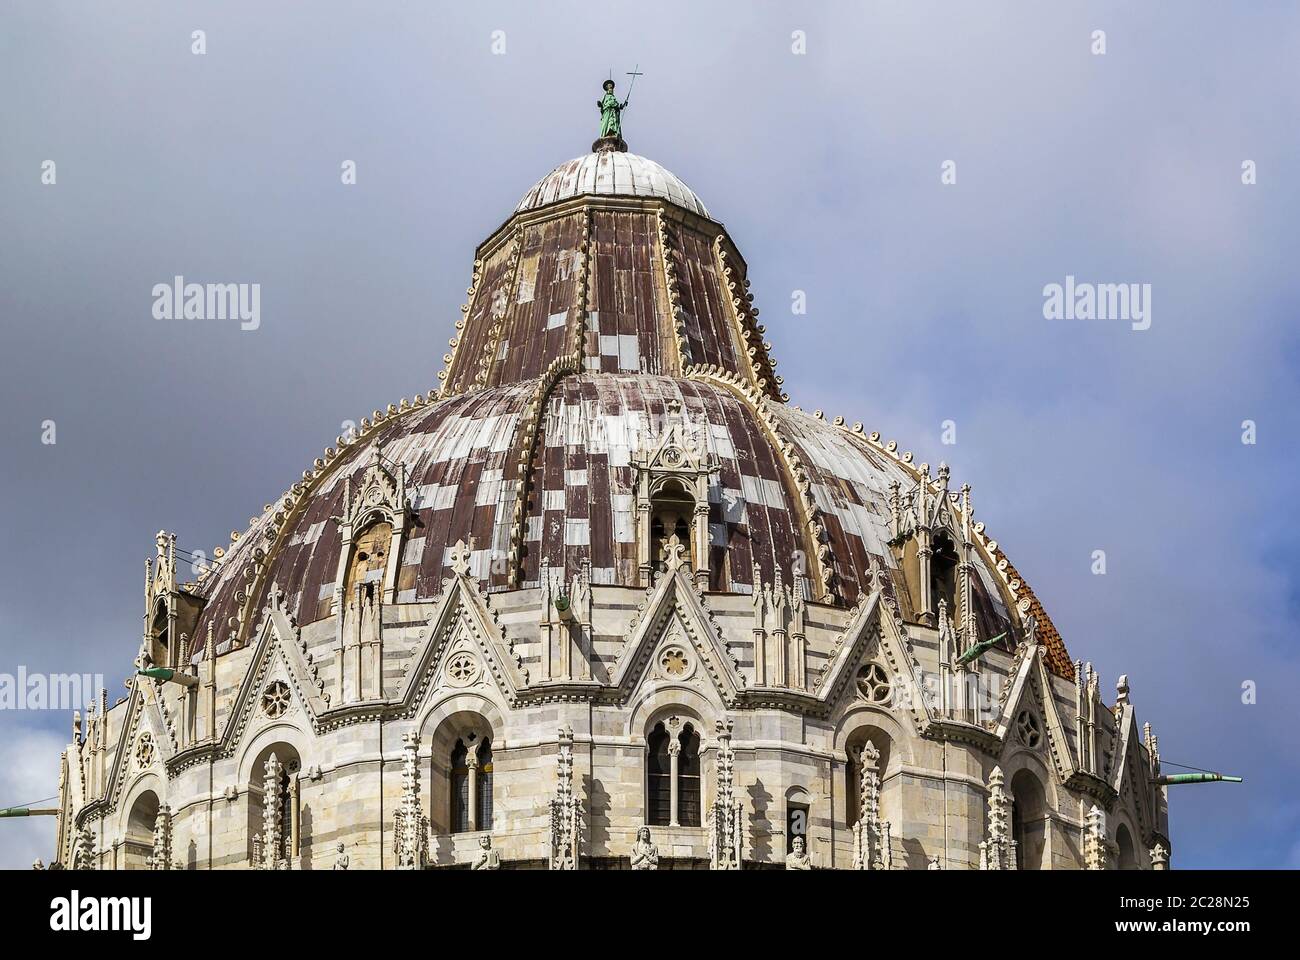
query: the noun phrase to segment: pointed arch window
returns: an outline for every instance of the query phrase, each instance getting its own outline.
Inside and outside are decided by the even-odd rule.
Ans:
[[[669,482],[652,499],[652,514],[651,533],[652,537],[651,558],[656,571],[662,572],[666,569],[665,550],[669,539],[675,536],[685,549],[685,557],[693,558],[692,528],[696,507],[695,499],[678,482]]]
[[[957,573],[960,560],[957,549],[950,535],[946,532],[941,532],[934,538],[933,551],[930,563],[930,576],[931,580],[930,593],[933,612],[937,611],[940,599],[945,602],[950,615],[954,617],[957,609]]]
[[[701,826],[701,792],[700,737],[691,724],[687,722],[679,739],[682,748],[679,763],[679,822],[684,826]]]
[[[354,541],[345,584],[345,595],[352,599],[359,585],[370,592],[382,590],[393,539],[393,525],[386,521],[377,521],[366,528]]]
[[[651,826],[667,826],[671,821],[671,761],[669,753],[670,736],[662,723],[658,723],[648,738],[648,785],[647,820]]]
[[[477,752],[479,779],[477,794],[477,830],[491,830],[493,818],[493,767],[491,743],[483,739]]]
[[[647,822],[653,826],[701,826],[701,793],[700,736],[691,723],[685,723],[675,737],[669,728],[677,726],[675,718],[666,724],[662,721],[656,724],[647,738]]]
[[[493,813],[493,755],[490,740],[477,738],[472,734],[467,738],[457,739],[450,756],[450,789],[451,831],[455,833],[488,830],[492,829]]]

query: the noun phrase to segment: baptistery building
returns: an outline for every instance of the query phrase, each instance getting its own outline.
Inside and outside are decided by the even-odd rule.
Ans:
[[[143,643],[122,650],[128,695],[90,704],[62,758],[55,862],[64,868],[243,869],[1164,869],[1171,853],[1156,737],[1136,719],[1126,678],[1108,686],[1069,651],[1040,600],[974,511],[971,489],[864,424],[792,406],[749,289],[748,264],[716,213],[670,170],[629,151],[615,125],[587,152],[542,176],[474,253],[471,283],[433,390],[384,404],[336,439],[192,578],[176,534],[160,533],[145,569]]]

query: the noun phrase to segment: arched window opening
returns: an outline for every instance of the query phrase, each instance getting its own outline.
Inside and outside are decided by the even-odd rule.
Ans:
[[[493,755],[489,739],[470,733],[456,740],[449,759],[451,833],[491,830],[493,817]]]
[[[452,819],[451,828],[452,833],[468,832],[470,828],[469,780],[468,749],[463,740],[458,739],[450,757],[450,778]]]
[[[1116,842],[1118,849],[1118,860],[1117,865],[1119,870],[1135,870],[1140,869],[1132,837],[1126,825],[1120,824],[1116,834]]]
[[[684,826],[699,827],[702,821],[701,782],[701,769],[699,751],[701,739],[691,723],[687,723],[679,739],[681,746],[681,753],[679,761],[679,822]]]
[[[671,764],[669,750],[670,737],[663,723],[659,722],[653,729],[648,739],[648,788],[647,821],[651,826],[668,826],[671,821]]]
[[[173,661],[172,639],[170,635],[170,624],[166,602],[160,599],[155,605],[154,614],[151,623],[150,633],[154,646],[154,650],[161,653],[164,659],[160,665],[171,665]]]
[[[793,853],[793,842],[796,837],[802,837],[805,842],[805,850],[809,849],[808,836],[809,814],[810,808],[807,803],[791,801],[787,803],[786,826],[786,854]]]
[[[377,592],[382,592],[393,536],[393,525],[386,521],[379,521],[370,525],[354,540],[345,585],[345,595],[350,600],[356,596],[359,586],[367,595],[367,599],[374,599]]]
[[[931,595],[932,611],[937,613],[939,601],[943,600],[947,605],[948,614],[955,620],[957,616],[957,570],[960,560],[955,546],[951,538],[945,533],[941,533],[935,537],[930,565],[931,579]]]
[[[430,736],[428,759],[428,818],[433,835],[443,835],[492,830],[495,819],[495,764],[501,744],[494,734],[492,725],[478,711],[462,710],[443,718]]]
[[[695,509],[695,499],[678,483],[667,483],[652,499],[652,520],[651,524],[652,544],[651,559],[655,570],[661,572],[666,569],[664,550],[670,537],[676,536],[684,549],[687,560],[692,558],[692,521]]]
[[[493,819],[493,771],[491,743],[483,739],[478,750],[479,787],[477,799],[478,803],[478,816],[477,829],[482,830],[491,830]]]
[[[1022,870],[1042,870],[1046,854],[1047,820],[1047,807],[1045,793],[1040,781],[1029,770],[1021,770],[1012,778],[1011,785],[1012,808],[1011,815],[1012,836],[1016,843],[1017,867]]]
[[[296,750],[289,744],[279,743],[268,747],[259,754],[253,765],[248,786],[248,835],[251,839],[249,856],[255,859],[256,855],[269,856],[276,860],[293,860],[301,850],[298,779],[301,768],[301,760]],[[266,808],[266,781],[267,763],[273,752],[279,764],[279,774],[275,785],[278,814],[275,836],[268,838],[264,813]]]
[[[123,845],[123,869],[145,869],[152,854],[155,827],[160,804],[157,794],[151,790],[145,790],[134,802],[129,813]]]
[[[699,827],[702,822],[700,736],[691,722],[683,723],[675,717],[657,723],[647,737],[647,821],[649,825]]]
[[[862,750],[868,742],[872,743],[878,751],[877,770],[881,785],[882,799],[885,787],[885,776],[889,766],[892,744],[888,736],[879,731],[863,729],[850,736],[846,744],[847,761],[845,767],[846,826],[852,827],[860,819],[862,798],[861,793],[862,761]]]

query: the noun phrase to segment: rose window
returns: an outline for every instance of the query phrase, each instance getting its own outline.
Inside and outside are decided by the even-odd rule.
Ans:
[[[446,672],[448,680],[452,685],[463,686],[470,684],[477,678],[479,671],[479,665],[477,659],[469,652],[460,652],[453,655],[448,663]]]
[[[1021,711],[1016,718],[1015,725],[1020,740],[1031,748],[1037,748],[1042,738],[1042,733],[1039,721],[1034,713],[1026,709]]]
[[[289,686],[283,681],[276,680],[266,688],[261,699],[261,708],[264,714],[272,719],[282,717],[289,708],[291,702]]]
[[[886,704],[890,702],[892,690],[889,677],[884,668],[879,663],[870,663],[860,669],[857,676],[857,684],[861,696],[869,702],[875,704]]]
[[[680,677],[686,674],[689,667],[689,661],[685,651],[679,647],[671,647],[664,650],[660,658],[660,666],[665,674],[672,677]]]

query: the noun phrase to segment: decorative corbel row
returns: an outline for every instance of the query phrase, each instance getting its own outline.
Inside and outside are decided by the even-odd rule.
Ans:
[[[532,461],[542,429],[544,407],[551,390],[562,377],[579,373],[581,369],[580,360],[571,354],[553,360],[538,382],[522,416],[519,434],[523,439],[516,465],[517,481],[512,521],[511,538],[507,564],[510,588],[517,589],[522,579],[523,544],[526,531],[527,501]]]
[[[747,277],[742,279],[739,291],[733,278],[734,270],[728,264],[729,256],[725,234],[719,234],[715,239],[715,250],[721,270],[723,281],[727,285],[742,347],[745,351],[756,385],[767,395],[778,402],[786,402],[790,398],[780,390],[782,379],[775,374],[776,362],[771,355],[771,343],[761,339],[766,330],[757,321],[759,311],[753,305],[753,295],[749,293],[750,283]]]
[[[677,371],[684,376],[694,363],[686,331],[672,240],[665,214],[664,205],[656,207],[657,228],[673,334],[673,339],[677,356]]]
[[[589,321],[590,301],[591,229],[592,224],[590,208],[584,206],[581,213],[581,236],[578,249],[580,254],[579,269],[575,287],[575,307],[577,314],[575,321],[571,355],[578,370],[582,370],[585,351],[585,339]]]
[[[790,398],[780,390],[781,380],[775,373],[776,362],[770,357],[771,343],[761,339],[765,329],[757,322],[758,310],[752,306],[753,297],[748,291],[749,279],[737,280],[733,268],[728,264],[729,254],[725,246],[725,234],[719,233],[714,239],[713,250],[718,273],[728,292],[738,342],[745,355],[752,382],[762,394],[777,402],[786,402]]]
[[[480,259],[475,259],[473,266],[471,285],[466,289],[467,301],[459,307],[462,315],[455,323],[455,333],[449,340],[450,351],[443,356],[444,369],[437,374],[440,383],[438,397],[446,397],[454,392],[453,385],[449,380],[467,323],[468,315],[474,304],[482,282],[484,262]]]
[[[523,252],[523,229],[520,225],[511,239],[511,264],[504,283],[496,288],[504,297],[499,313],[495,301],[492,305],[492,322],[479,360],[478,371],[475,378],[475,390],[487,386],[506,323],[516,305],[514,293]]]

